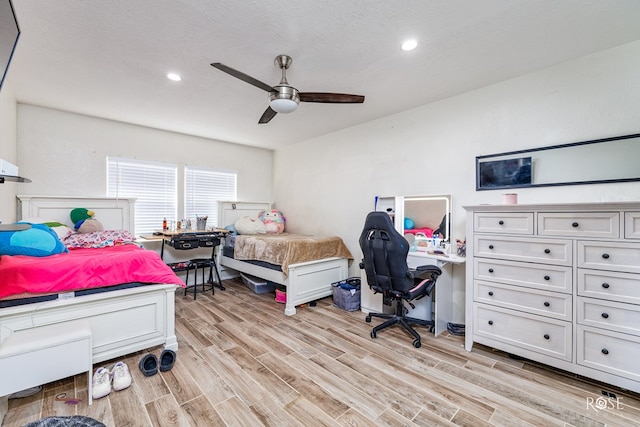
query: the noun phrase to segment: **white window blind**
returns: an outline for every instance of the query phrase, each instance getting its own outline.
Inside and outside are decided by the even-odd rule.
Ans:
[[[176,219],[177,213],[177,165],[114,157],[107,157],[107,193],[109,197],[135,197],[135,234],[151,233],[162,228],[164,218],[170,221]]]
[[[218,224],[218,201],[231,201],[236,200],[237,194],[237,174],[228,172],[224,172],[190,167],[185,167],[185,218],[195,220],[193,218],[207,216],[207,226],[213,226],[224,227],[225,224]]]

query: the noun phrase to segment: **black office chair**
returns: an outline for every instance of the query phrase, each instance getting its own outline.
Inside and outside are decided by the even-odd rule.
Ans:
[[[384,323],[374,327],[371,332],[371,337],[376,338],[377,332],[393,325],[399,324],[414,337],[413,346],[417,348],[421,347],[421,337],[411,325],[418,325],[429,326],[432,331],[435,323],[431,319],[431,295],[436,283],[437,279],[442,273],[439,267],[432,265],[421,266],[411,270],[407,264],[407,256],[409,249],[409,243],[401,234],[396,231],[388,214],[384,212],[371,212],[367,216],[359,242],[363,255],[363,259],[359,267],[365,270],[368,284],[375,293],[382,293],[384,305],[391,305],[395,302],[395,314],[379,313],[369,313],[366,318],[367,323],[371,322],[372,317],[387,319]],[[428,320],[407,317],[408,310],[405,306],[405,302],[415,309],[412,301],[425,297],[428,308]]]

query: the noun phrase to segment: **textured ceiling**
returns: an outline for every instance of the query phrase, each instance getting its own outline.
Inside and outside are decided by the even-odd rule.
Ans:
[[[267,0],[131,0],[127,1],[47,0],[13,0],[22,33],[8,77],[17,101],[220,140],[275,149],[412,108],[589,54],[640,39],[640,1],[636,0],[331,0],[315,1]],[[364,104],[346,105],[302,103],[295,113],[278,115],[266,126],[256,123],[268,104],[267,93],[211,67],[211,62],[222,62],[272,86],[279,82],[280,74],[272,62],[277,54],[289,54],[294,60],[287,77],[291,85],[304,92],[339,92],[366,95]],[[420,40],[417,50],[402,52],[398,46],[408,36]],[[170,82],[165,76],[170,70],[182,74],[182,82]]]

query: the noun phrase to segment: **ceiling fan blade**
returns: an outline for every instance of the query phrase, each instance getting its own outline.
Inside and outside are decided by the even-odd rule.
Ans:
[[[274,91],[273,87],[237,70],[229,67],[221,63],[213,63],[210,65],[226,73],[243,81],[266,91],[270,92]]]
[[[269,121],[278,113],[269,106],[265,111],[259,120],[258,124],[264,124],[269,123]]]
[[[299,97],[301,102],[331,103],[363,103],[365,97],[360,95],[333,93],[307,92],[300,92]]]

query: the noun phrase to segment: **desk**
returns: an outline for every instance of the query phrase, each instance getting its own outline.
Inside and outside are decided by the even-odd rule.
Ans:
[[[189,269],[195,267],[195,274],[197,275],[197,269],[203,267],[210,266],[208,282],[213,290],[214,286],[224,290],[217,266],[216,259],[216,248],[220,246],[221,240],[229,231],[221,229],[215,229],[210,231],[182,230],[176,231],[160,230],[162,240],[162,244],[160,256],[164,257],[165,243],[177,250],[188,250],[205,247],[212,249],[210,258],[193,259],[186,263],[175,263],[170,265],[174,271],[187,271],[187,276]],[[195,283],[197,283],[197,277],[192,288],[189,286],[185,289],[193,289],[195,299]],[[217,281],[214,281],[213,274],[214,270]],[[204,281],[204,270],[203,272],[203,283]],[[180,264],[186,264],[181,267]]]
[[[435,298],[433,318],[434,322],[434,335],[436,336],[447,330],[447,324],[453,320],[453,305],[452,301],[453,287],[453,264],[461,264],[465,262],[465,258],[453,254],[441,255],[430,254],[426,252],[408,252],[407,259],[408,266],[413,269],[422,265],[436,265],[442,269],[442,274],[438,279],[435,288]],[[374,294],[369,287],[364,270],[361,271],[361,311],[365,313],[373,312],[390,313],[394,311],[393,306],[385,306],[382,301],[382,294]],[[420,319],[430,319],[432,314],[425,311],[431,305],[422,300],[413,301],[415,308],[410,310],[409,316]]]

